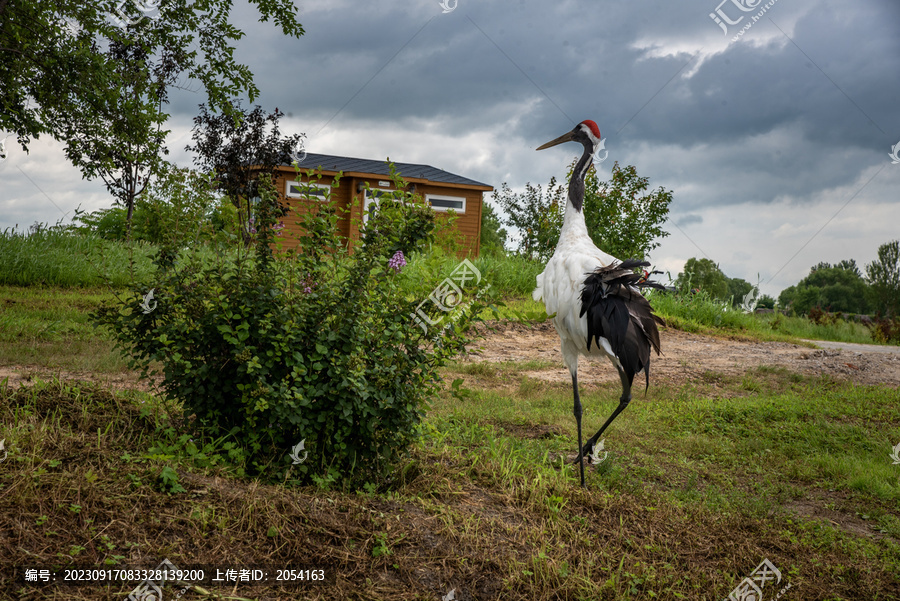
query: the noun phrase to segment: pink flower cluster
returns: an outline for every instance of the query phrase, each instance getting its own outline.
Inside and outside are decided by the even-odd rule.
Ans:
[[[401,269],[401,268],[407,265],[405,258],[402,251],[397,251],[388,262],[388,267],[393,269],[398,273]]]

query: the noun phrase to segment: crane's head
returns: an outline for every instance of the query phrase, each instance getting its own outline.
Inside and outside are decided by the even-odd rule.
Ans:
[[[578,124],[570,131],[557,138],[538,147],[536,150],[541,150],[555,146],[570,141],[579,142],[592,152],[601,142],[601,133],[596,123],[591,120],[585,120]]]

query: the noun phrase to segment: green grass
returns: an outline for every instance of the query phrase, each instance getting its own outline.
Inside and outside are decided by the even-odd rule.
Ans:
[[[535,286],[535,278],[543,269],[543,265],[514,256],[503,257],[493,256],[481,256],[471,261],[480,273],[482,280],[476,285],[479,289],[489,285],[491,294],[501,298],[516,297],[529,297]],[[426,296],[459,266],[461,260],[454,256],[448,255],[438,247],[434,246],[430,252],[416,254],[407,258],[408,263],[402,272],[402,285],[409,294],[420,298]]]
[[[114,350],[112,339],[93,326],[88,314],[102,302],[114,300],[114,292],[100,288],[60,288],[0,286],[0,364],[30,365],[75,371],[117,373],[126,370],[126,361]]]
[[[58,226],[39,228],[27,235],[8,228],[0,234],[0,255],[5,259],[0,265],[0,285],[75,287],[95,288],[102,285],[124,288],[136,282],[146,282],[153,272],[151,259],[156,247],[145,243],[130,244],[106,241]],[[703,293],[689,296],[653,292],[650,297],[655,310],[673,326],[686,331],[746,336],[763,340],[791,340],[801,338],[864,343],[873,343],[870,331],[860,324],[842,321],[832,324],[817,325],[805,318],[774,315],[748,315],[733,309]],[[500,310],[501,318],[525,321],[542,321],[545,317],[543,305],[530,299],[535,283],[535,276],[542,271],[544,265],[515,256],[482,256],[472,261],[483,279],[476,285],[478,290],[489,291],[490,297],[506,303]],[[411,298],[425,298],[461,263],[457,257],[448,255],[436,246],[428,252],[410,256],[399,281]],[[199,252],[202,257],[210,259],[216,254],[210,248],[202,247],[189,252]],[[493,316],[487,311],[483,317]]]
[[[704,293],[693,295],[679,295],[668,292],[652,291],[648,297],[655,311],[665,319],[670,326],[685,331],[718,335],[736,335],[763,340],[795,341],[797,338],[871,344],[876,344],[868,328],[858,323],[841,320],[831,324],[816,324],[805,317],[786,316],[779,314],[746,314],[722,301],[711,299]]]
[[[655,386],[646,398],[636,399],[604,436],[607,458],[587,471],[587,491],[577,487],[577,472],[566,458],[576,450],[569,388],[527,379],[528,372],[546,364],[512,362],[482,367],[462,363],[448,369],[447,380],[462,372],[528,382],[510,392],[489,389],[435,398],[418,442],[392,485],[357,493],[264,485],[241,479],[241,453],[232,441],[206,441],[193,434],[176,406],[138,392],[113,393],[91,385],[48,382],[15,392],[0,385],[0,435],[10,453],[0,475],[0,523],[16,541],[0,548],[2,564],[132,566],[134,556],[155,564],[165,557],[177,565],[288,564],[302,556],[330,570],[330,582],[304,584],[303,591],[203,585],[205,589],[239,598],[348,598],[435,599],[455,588],[458,596],[523,600],[578,599],[689,599],[720,601],[766,557],[780,569],[784,581],[764,598],[790,583],[796,599],[889,600],[900,596],[900,466],[890,465],[890,446],[900,439],[900,391],[843,384],[771,368],[749,371],[744,377],[711,379],[680,387]],[[616,404],[617,391],[613,385],[584,390],[585,430],[592,433]],[[37,599],[61,598],[51,588],[24,589],[3,573],[0,587]],[[100,599],[101,588],[89,585],[65,591],[65,599]],[[136,583],[112,588],[123,599]]]
[[[791,316],[761,315],[755,317],[775,332],[781,332],[799,338],[871,344],[881,344],[872,338],[870,330],[862,324],[851,321],[839,320],[834,323],[824,324],[817,324],[805,317]]]
[[[175,404],[135,390],[113,392],[93,383],[54,380],[15,390],[0,381],[0,437],[9,453],[0,464],[0,529],[10,544],[0,545],[0,565],[145,567],[167,558],[179,566],[291,565],[299,561],[328,567],[329,581],[305,584],[303,589],[204,587],[232,598],[269,598],[434,600],[456,587],[458,598],[550,600],[690,599],[720,601],[766,557],[776,565],[792,588],[785,599],[900,600],[900,466],[890,463],[891,447],[900,441],[900,390],[881,386],[858,386],[762,366],[735,377],[709,373],[682,386],[660,383],[635,399],[604,436],[606,459],[587,470],[587,490],[581,490],[569,458],[576,451],[571,389],[529,376],[531,371],[563,366],[543,361],[451,364],[443,373],[448,384],[463,375],[478,378],[479,390],[456,387],[433,399],[419,441],[391,483],[373,483],[361,492],[264,485],[244,479],[240,440],[203,440]],[[87,313],[115,293],[98,286],[86,257],[109,253],[110,265],[125,266],[132,249],[46,231],[28,237],[4,232],[0,252],[9,252],[18,271],[3,267],[0,289],[0,363],[46,365],[95,374],[127,371],[107,337],[89,324]],[[808,319],[744,315],[700,296],[685,298],[659,294],[651,302],[673,325],[691,331],[766,339],[845,337],[863,343],[858,327],[808,325]],[[543,319],[543,305],[529,300],[538,265],[481,258],[474,264],[506,304],[511,318]],[[36,588],[12,582],[10,572],[1,572],[0,590],[18,591],[17,598],[82,600],[127,597],[137,582],[112,587]],[[427,295],[459,262],[436,253],[412,258],[403,274],[410,295]],[[592,434],[617,405],[617,385],[582,388],[585,434]],[[70,276],[53,270],[53,261],[65,262],[74,256]],[[126,269],[117,276],[123,288],[131,281]],[[188,596],[210,597],[195,586]]]
[[[111,242],[95,237],[82,235],[61,227],[44,228],[29,233],[21,232],[8,228],[0,233],[0,284],[18,286],[94,287],[104,285],[124,287],[134,280],[146,279],[152,271],[150,256],[154,250],[152,246],[145,243],[131,243]]]

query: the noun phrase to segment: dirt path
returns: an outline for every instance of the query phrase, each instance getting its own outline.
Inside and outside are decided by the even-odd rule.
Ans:
[[[842,342],[808,340],[804,341],[812,343],[822,348],[842,350],[850,352],[861,353],[867,353],[871,352],[878,353],[886,353],[900,355],[900,346],[889,346],[870,344],[865,344]]]
[[[731,376],[743,374],[747,369],[763,365],[780,366],[800,373],[826,375],[863,384],[884,384],[895,387],[900,386],[900,347],[818,341],[808,341],[823,348],[817,349],[781,342],[755,342],[718,338],[663,328],[661,332],[663,355],[652,359],[651,380],[680,385],[709,371]],[[568,371],[563,367],[558,337],[551,323],[547,322],[531,327],[516,323],[494,324],[496,331],[487,333],[485,338],[470,346],[466,362],[494,362],[538,360],[552,365],[528,371],[528,377],[550,382],[571,383]],[[35,377],[46,378],[57,376],[62,378],[99,381],[112,388],[152,389],[148,382],[140,382],[134,374],[91,374],[32,366],[2,365],[0,369],[0,381],[9,376],[9,385],[26,384]],[[583,384],[618,381],[618,376],[605,360],[595,361],[582,361],[578,379]]]
[[[900,387],[900,347],[809,341],[825,348],[817,349],[781,342],[757,342],[717,338],[665,328],[661,332],[662,356],[652,358],[652,380],[663,380],[678,385],[710,371],[728,375],[740,375],[750,368],[762,365],[779,366],[804,374],[828,375],[862,384],[884,384]],[[513,323],[499,325],[498,330],[470,347],[469,361],[486,361],[490,362],[540,360],[553,362],[556,366],[527,372],[530,377],[547,381],[569,383],[571,378],[562,363],[558,335],[550,322],[532,328]],[[582,362],[583,367],[579,371],[579,383],[617,381],[618,377],[605,360]]]

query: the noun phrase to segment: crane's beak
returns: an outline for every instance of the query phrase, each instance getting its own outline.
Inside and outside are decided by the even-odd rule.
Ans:
[[[572,141],[574,132],[570,131],[557,138],[538,147],[536,150],[541,150],[555,146],[561,144],[565,142]]]

